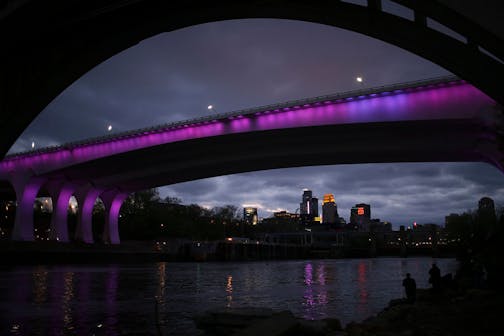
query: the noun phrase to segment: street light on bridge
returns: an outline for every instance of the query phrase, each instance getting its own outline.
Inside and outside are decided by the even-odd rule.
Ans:
[[[207,106],[207,109],[210,111],[217,113],[217,112],[212,104],[211,104]]]

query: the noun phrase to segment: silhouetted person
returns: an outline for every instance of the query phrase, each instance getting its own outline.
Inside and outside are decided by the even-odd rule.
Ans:
[[[411,277],[410,273],[407,273],[405,278],[402,283],[403,287],[404,286],[407,298],[408,303],[414,303],[416,299],[416,281],[412,278]]]
[[[479,263],[480,262],[474,261],[472,266],[473,266],[472,270],[473,276],[473,286],[476,288],[483,288],[484,286],[484,281],[486,276],[486,272],[484,267],[483,264]]]
[[[429,279],[429,283],[431,283],[433,291],[437,293],[438,292],[440,291],[441,283],[441,274],[440,270],[435,263],[433,263],[431,268],[429,271],[430,278]]]

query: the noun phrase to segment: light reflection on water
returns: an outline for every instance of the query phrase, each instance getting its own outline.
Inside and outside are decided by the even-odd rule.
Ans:
[[[337,317],[345,324],[353,320],[358,321],[378,312],[386,306],[389,300],[403,296],[402,279],[408,271],[415,278],[419,287],[428,287],[428,270],[433,260],[429,258],[377,258],[369,259],[282,261],[231,263],[168,263],[162,262],[154,264],[27,266],[18,267],[0,272],[0,335],[123,335],[146,332],[155,335],[158,322],[164,335],[197,335],[198,331],[191,320],[193,315],[215,308],[254,306],[291,311],[297,316],[309,319],[320,319],[328,317]],[[453,259],[437,259],[443,274],[455,271],[456,263]]]

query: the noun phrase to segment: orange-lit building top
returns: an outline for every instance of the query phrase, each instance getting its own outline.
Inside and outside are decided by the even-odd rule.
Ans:
[[[331,202],[335,203],[335,199],[333,194],[325,194],[323,197],[323,204],[325,204]]]

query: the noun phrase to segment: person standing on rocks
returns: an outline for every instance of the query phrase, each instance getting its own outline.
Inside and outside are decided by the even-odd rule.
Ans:
[[[431,283],[433,291],[437,293],[438,292],[440,291],[441,283],[441,274],[440,270],[437,266],[436,263],[433,263],[431,268],[429,271],[429,275],[430,275],[429,279],[429,283]]]
[[[410,273],[407,273],[405,278],[402,283],[402,284],[405,289],[407,300],[410,303],[414,303],[416,299],[416,281],[412,278]]]

